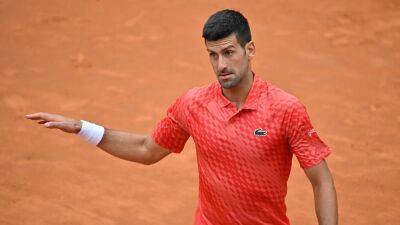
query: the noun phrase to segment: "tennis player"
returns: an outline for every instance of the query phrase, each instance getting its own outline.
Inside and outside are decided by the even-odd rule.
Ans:
[[[331,153],[331,149],[321,140],[311,123],[305,107],[296,97],[265,81],[252,70],[251,63],[256,51],[247,20],[240,12],[226,9],[215,13],[206,22],[203,29],[203,36],[212,67],[218,80],[206,86],[193,88],[180,96],[167,110],[167,114],[155,127],[149,135],[141,135],[109,129],[87,121],[68,118],[60,115],[45,113],[36,113],[25,116],[29,119],[36,120],[48,128],[57,129],[71,133],[76,133],[106,152],[123,159],[148,165],[156,163],[171,153],[180,153],[189,137],[193,138],[196,148],[199,176],[199,202],[195,217],[195,225],[290,225],[286,212],[285,198],[287,193],[287,182],[291,169],[293,153],[312,184],[315,202],[315,209],[319,225],[337,225],[338,218],[336,193],[333,180],[325,158]]]

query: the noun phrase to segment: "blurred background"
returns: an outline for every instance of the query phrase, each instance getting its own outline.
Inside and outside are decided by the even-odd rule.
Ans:
[[[45,128],[25,119],[25,114],[41,111],[56,113],[101,124],[109,128],[146,134],[163,117],[168,106],[185,90],[215,81],[201,35],[202,27],[207,18],[217,10],[228,8],[239,10],[248,18],[257,50],[253,69],[264,79],[299,97],[307,107],[312,121],[320,136],[334,151],[326,160],[333,174],[338,195],[340,224],[400,224],[399,182],[400,109],[400,2],[396,0],[376,0],[330,1],[326,0],[236,1],[127,1],[88,0],[84,1],[18,0],[11,1],[0,0],[0,224],[116,224],[159,225],[166,224],[183,225],[192,224],[197,203],[197,169],[194,145],[191,139],[182,154],[172,154],[153,166],[145,166],[117,159],[88,144],[76,136]],[[287,196],[288,215],[293,225],[316,224],[312,188],[298,162],[294,158]]]

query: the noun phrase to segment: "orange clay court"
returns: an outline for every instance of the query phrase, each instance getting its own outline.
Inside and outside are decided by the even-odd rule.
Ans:
[[[25,114],[41,111],[61,114],[74,118],[88,120],[110,128],[146,134],[165,115],[167,107],[183,92],[195,86],[202,86],[215,80],[201,34],[203,24],[212,13],[223,8],[231,8],[241,11],[248,18],[257,50],[253,65],[253,70],[264,79],[297,96],[306,105],[313,124],[320,136],[333,150],[327,160],[335,182],[339,206],[339,225],[372,225],[400,224],[400,150],[400,2],[392,0],[318,1],[112,1],[52,1],[48,0],[12,1],[0,0],[0,142],[0,225],[81,224],[189,225],[193,223],[198,191],[196,156],[193,142],[189,141],[181,154],[172,154],[155,165],[146,166],[118,159],[92,146],[74,135],[46,129],[24,118]],[[294,156],[286,201],[288,209],[287,214],[293,225],[317,224],[311,186]]]

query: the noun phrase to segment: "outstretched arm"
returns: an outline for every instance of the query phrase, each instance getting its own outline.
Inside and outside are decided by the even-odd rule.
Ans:
[[[315,209],[317,216],[319,225],[338,225],[338,212],[337,199],[336,192],[333,180],[329,169],[324,159],[320,163],[310,168],[304,170],[313,187],[315,205]]]
[[[117,157],[123,159],[148,165],[155,163],[159,161],[170,153],[170,151],[160,146],[149,136],[130,133],[105,128],[104,135],[100,142],[97,146],[108,153]],[[40,124],[44,124],[45,127],[52,129],[58,129],[68,133],[78,133],[82,127],[81,121],[55,114],[39,112],[34,114],[26,115],[26,119],[36,120]]]

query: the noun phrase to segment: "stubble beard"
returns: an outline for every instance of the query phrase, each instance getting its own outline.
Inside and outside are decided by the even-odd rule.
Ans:
[[[232,79],[224,81],[225,80],[218,79],[219,82],[222,87],[227,89],[236,87],[241,81],[242,79],[242,77],[235,74],[235,75]]]

